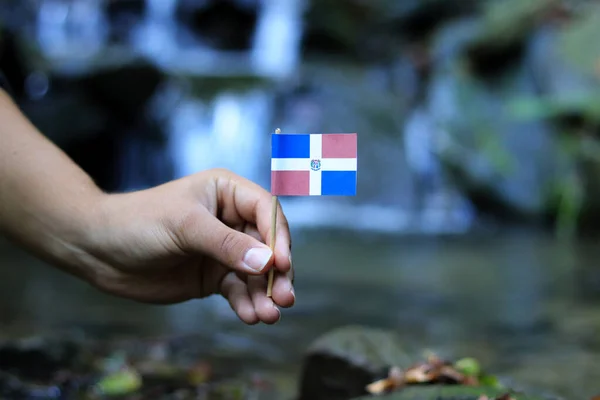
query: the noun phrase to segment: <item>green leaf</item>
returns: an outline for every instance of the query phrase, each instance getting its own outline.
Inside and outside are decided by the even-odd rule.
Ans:
[[[481,372],[481,369],[478,361],[472,358],[464,358],[455,362],[455,366],[459,371],[468,376],[479,376]]]
[[[96,386],[96,390],[101,394],[111,396],[128,394],[136,391],[141,387],[142,383],[141,377],[139,375],[135,370],[129,369],[125,369],[109,375],[99,381]]]
[[[539,97],[518,97],[508,101],[506,105],[509,115],[513,118],[521,120],[532,120],[554,118],[566,115],[575,114],[581,115],[593,121],[600,121],[600,97],[597,92],[590,92],[588,93],[571,93],[567,95]]]
[[[499,381],[497,377],[492,375],[484,375],[479,377],[479,382],[482,386],[486,386],[496,388],[503,388],[503,386]]]

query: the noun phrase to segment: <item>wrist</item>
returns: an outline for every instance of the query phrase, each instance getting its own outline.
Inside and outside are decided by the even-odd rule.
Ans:
[[[105,274],[107,266],[102,256],[104,251],[109,245],[111,237],[110,221],[108,208],[113,195],[107,194],[99,191],[84,201],[85,206],[78,212],[77,216],[72,217],[70,227],[64,233],[64,244],[58,247],[57,256],[62,264],[73,274],[96,286]]]
[[[136,237],[136,231],[152,231],[152,229],[142,226],[150,221],[152,215],[145,215],[140,209],[140,201],[136,201],[140,193],[101,194],[93,200],[80,226],[76,246],[80,250],[79,261],[84,269],[85,279],[97,286],[104,288],[111,285],[114,277],[122,267],[128,263],[128,254],[132,248],[132,237]],[[142,214],[140,218],[135,218],[137,214]]]
[[[17,232],[15,239],[23,244],[42,259],[67,272],[91,283],[95,280],[98,268],[98,262],[93,252],[97,242],[97,236],[96,231],[102,227],[104,204],[108,195],[94,187],[69,201],[65,200],[61,207],[53,207],[52,209],[38,210],[38,217],[23,226],[22,232]]]

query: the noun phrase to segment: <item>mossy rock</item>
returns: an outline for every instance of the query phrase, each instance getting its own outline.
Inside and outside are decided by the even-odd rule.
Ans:
[[[403,350],[395,333],[384,330],[358,326],[347,326],[332,331],[318,338],[309,348],[304,362],[300,386],[300,400],[344,400],[367,394],[366,386],[371,383],[386,376],[390,367],[395,366],[406,368],[416,361]]]
[[[379,366],[387,366],[396,365],[402,367],[407,367],[416,360],[409,356],[402,347],[396,333],[388,330],[351,325],[334,330],[318,338],[309,348],[309,353],[326,352],[331,355],[351,358],[355,364],[367,367],[376,365]]]
[[[433,385],[429,386],[410,387],[382,396],[366,396],[354,399],[357,400],[368,400],[376,398],[382,400],[478,400],[482,394],[492,398],[498,397],[507,393],[508,389],[502,389],[485,387],[451,386]],[[541,397],[537,397],[518,393],[511,393],[513,400],[548,400]]]

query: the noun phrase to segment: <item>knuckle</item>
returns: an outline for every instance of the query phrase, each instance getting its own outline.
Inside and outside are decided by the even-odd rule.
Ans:
[[[238,247],[240,242],[239,236],[236,232],[232,231],[227,231],[221,240],[219,249],[222,254],[226,255],[226,257],[230,259],[234,259],[233,255]]]
[[[185,213],[181,216],[181,218],[175,221],[168,231],[172,234],[172,239],[178,247],[184,250],[190,250],[193,246],[192,239],[197,231],[199,225],[199,221],[201,218],[198,211],[193,210]]]

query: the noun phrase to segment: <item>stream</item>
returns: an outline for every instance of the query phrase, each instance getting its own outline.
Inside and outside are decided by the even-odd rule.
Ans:
[[[568,399],[584,399],[600,392],[600,244],[590,241],[559,242],[547,233],[515,228],[494,229],[478,220],[465,197],[446,180],[432,152],[430,135],[437,134],[429,115],[410,103],[419,91],[416,72],[402,55],[391,70],[379,66],[338,65],[326,59],[310,62],[300,59],[301,14],[306,1],[265,1],[249,50],[236,52],[211,51],[174,20],[176,1],[148,1],[145,13],[135,25],[123,16],[128,33],[119,45],[107,44],[106,17],[97,2],[47,0],[21,34],[38,48],[40,61],[29,72],[23,109],[42,131],[61,146],[88,135],[112,141],[106,154],[90,143],[97,169],[115,171],[118,191],[136,190],[213,167],[228,168],[268,189],[270,133],[278,126],[284,132],[358,132],[359,141],[358,197],[352,198],[281,198],[293,231],[297,302],[275,326],[244,326],[222,298],[216,297],[170,306],[145,305],[107,295],[37,260],[11,244],[0,240],[0,339],[8,339],[78,331],[100,339],[194,336],[204,347],[207,358],[250,371],[261,370],[278,377],[287,399],[293,398],[304,351],[317,336],[342,325],[362,324],[396,330],[407,347],[432,350],[447,357],[474,357],[511,386],[541,393],[556,393]],[[162,142],[145,136],[147,125],[121,127],[110,107],[89,106],[77,80],[103,70],[115,71],[140,54],[166,77],[139,112],[159,127]],[[452,105],[452,85],[434,86],[439,104]],[[22,30],[8,10],[21,10],[15,1],[3,4],[6,27]],[[117,83],[97,98],[122,99],[125,92]],[[53,88],[52,78],[63,83]]]
[[[596,367],[600,356],[600,273],[594,264],[600,255],[600,247],[593,243],[559,244],[550,238],[525,232],[458,237],[421,238],[408,236],[366,234],[355,231],[303,230],[294,231],[294,260],[296,269],[297,305],[283,312],[282,320],[276,325],[244,326],[232,313],[224,300],[216,297],[170,306],[149,306],[105,295],[70,277],[47,266],[8,244],[2,245],[0,253],[0,324],[3,337],[10,337],[78,330],[103,338],[197,335],[213,345],[206,349],[210,356],[252,370],[263,369],[287,378],[290,397],[294,392],[302,355],[310,342],[330,329],[351,323],[396,329],[407,346],[432,350],[442,355],[476,357],[491,371],[509,379],[517,387],[559,393],[569,399],[588,397],[599,389],[600,375]]]

